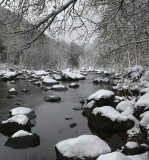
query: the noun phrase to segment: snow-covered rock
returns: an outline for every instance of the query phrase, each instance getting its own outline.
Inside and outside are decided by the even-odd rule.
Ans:
[[[93,80],[93,83],[98,84],[98,83],[102,83],[102,78],[97,78]]]
[[[97,72],[97,74],[101,74],[104,73],[103,69],[99,69]]]
[[[9,111],[9,116],[11,117],[17,115],[26,115],[29,119],[34,118],[36,117],[35,113],[32,109],[25,107],[18,107],[16,108],[15,108]]]
[[[109,76],[111,73],[111,71],[105,70],[102,72],[107,76]]]
[[[94,100],[90,101],[89,103],[87,103],[86,107],[89,108],[91,108],[95,106],[96,102]]]
[[[132,149],[140,146],[139,145],[137,142],[129,141],[131,142],[127,142],[125,145],[127,148]]]
[[[117,111],[112,107],[108,106],[104,106],[102,107],[98,107],[93,110],[93,113],[94,115],[101,114],[101,116],[106,117],[112,120],[113,121],[119,121],[117,122],[123,121],[127,121],[128,117],[122,114]]]
[[[108,78],[104,78],[103,81],[103,83],[108,84],[110,83],[110,80]]]
[[[43,70],[37,70],[39,71],[35,71],[35,75],[37,76],[41,76],[49,74],[50,73]]]
[[[33,84],[38,87],[42,86],[41,85],[41,82],[37,81],[38,82],[34,82]]]
[[[69,160],[69,159],[72,160],[78,159],[76,160],[82,160],[88,158],[92,159],[90,160],[97,158],[99,155],[107,153],[112,151],[111,150],[110,147],[102,140],[98,137],[93,135],[83,135],[76,138],[71,138],[60,142],[56,144],[56,149],[57,159],[60,160],[65,159],[65,158]]]
[[[147,111],[149,111],[149,92],[147,92],[147,93],[139,98],[135,105],[135,110],[134,115],[139,119],[141,114]]]
[[[123,101],[127,99],[124,97],[119,96],[115,96],[115,99],[121,101]]]
[[[7,73],[6,71],[3,77],[2,76],[2,81],[5,82],[13,80],[16,76],[17,78],[17,73],[15,72],[11,72],[7,71]]]
[[[126,100],[127,101],[123,101],[119,103],[116,107],[116,111],[117,109],[118,111],[123,113],[125,115],[132,115],[134,112],[135,105],[130,101]]]
[[[58,81],[62,80],[62,77],[60,75],[56,74],[55,74],[51,77],[54,79]]]
[[[9,82],[12,84],[14,84],[17,83],[13,80]]]
[[[149,125],[149,111],[146,112],[140,115],[141,120],[140,123],[141,126],[146,127],[147,125],[148,123]]]
[[[22,93],[29,93],[29,90],[27,89],[22,89]]]
[[[31,75],[31,78],[33,78],[37,80],[38,78],[39,80],[39,75],[38,77],[35,73]]]
[[[88,97],[88,100],[93,100],[94,99],[96,101],[102,98],[108,98],[114,95],[114,92],[108,90],[102,89],[98,91]]]
[[[40,137],[36,134],[28,132],[23,130],[19,130],[19,131],[15,133],[9,138],[5,144],[5,146],[6,146],[17,149],[25,148],[34,147],[40,145]]]
[[[85,72],[81,72],[81,75],[87,76],[87,73]]]
[[[99,84],[97,83],[101,84],[99,83],[109,84],[110,82],[111,81],[107,78],[101,79],[103,78],[97,78],[92,82],[95,84]]]
[[[32,136],[33,134],[29,132],[23,130],[19,130],[19,131],[15,133],[10,137],[13,138],[26,136]]]
[[[63,80],[68,81],[74,81],[79,80],[83,80],[86,78],[84,76],[79,73],[71,72],[71,71],[67,69],[62,71],[62,76]]]
[[[95,130],[100,130],[107,131],[112,133],[120,131],[125,131],[133,127],[134,125],[134,121],[132,119],[125,115],[121,113],[120,113],[113,108],[109,106],[105,106],[101,107],[96,107],[93,111],[91,110],[90,109],[86,115],[84,115],[88,118],[88,122],[91,127],[97,129]]]
[[[127,135],[128,133],[129,137],[134,137],[140,133],[139,120],[132,115],[129,115],[130,118],[134,121],[134,125],[131,129],[127,130]]]
[[[51,87],[41,86],[43,87],[39,88],[45,91],[47,91],[51,89]]]
[[[147,93],[148,91],[149,93],[149,87],[147,88],[141,89],[140,92],[142,95]]]
[[[113,153],[104,154],[98,157],[97,160],[131,160],[129,158],[120,152],[111,152]]]
[[[71,88],[79,88],[79,84],[77,83],[72,83],[68,86]]]
[[[149,81],[149,70],[148,70],[143,74],[142,79],[145,81]]]
[[[59,83],[55,80],[49,77],[45,77],[42,82],[43,84],[48,85],[54,85]]]
[[[57,84],[59,85],[53,85],[51,88],[51,90],[58,91],[67,91],[69,89],[67,87],[61,84]]]
[[[147,152],[143,154],[139,154],[131,156],[126,156],[131,160],[149,160],[149,152]]]
[[[141,120],[140,123],[140,128],[142,132],[143,132],[145,136],[149,138],[149,111],[146,112],[140,115]]]
[[[0,70],[0,76],[4,76],[8,71],[6,70]]]
[[[0,132],[5,134],[10,135],[20,130],[30,131],[31,129],[31,124],[28,117],[25,115],[16,115],[12,117],[7,120],[1,122],[0,125]]]
[[[85,70],[88,72],[95,72],[95,68],[91,67],[90,66],[89,68]]]
[[[92,101],[93,99],[98,105],[99,106],[107,105],[111,105],[111,104],[114,100],[115,95],[114,92],[108,90],[102,89],[94,93],[88,97],[88,102]]]
[[[9,120],[3,121],[2,120],[2,124],[13,123],[13,122],[17,123],[21,125],[26,125],[29,120],[27,116],[23,115],[17,115],[13,116],[14,117],[7,119]]]
[[[122,153],[124,153],[126,155],[134,155],[141,154],[145,153],[147,149],[146,150],[146,146],[138,144],[137,142],[129,141],[131,142],[127,142],[124,147],[123,146]]]
[[[17,95],[18,93],[15,88],[11,88],[8,92],[9,95]]]

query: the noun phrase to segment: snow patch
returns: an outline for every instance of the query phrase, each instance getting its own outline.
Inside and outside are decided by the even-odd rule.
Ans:
[[[66,88],[64,85],[58,84],[60,85],[54,85],[51,87],[55,89],[56,88],[63,88],[61,89]]]
[[[57,83],[57,81],[49,77],[45,77],[43,80],[43,82],[51,84],[53,83]]]
[[[38,70],[40,71],[35,71],[35,75],[37,76],[41,76],[49,74],[50,73],[43,70]]]
[[[19,130],[19,131],[13,134],[11,138],[21,137],[26,136],[32,136],[33,134],[23,130]]]
[[[127,116],[120,113],[110,106],[105,106],[101,107],[98,107],[94,109],[92,113],[95,115],[97,115],[99,112],[102,116],[110,118],[112,121],[117,121],[115,120],[120,121],[127,121],[128,119],[128,117]]]
[[[102,89],[98,91],[88,97],[88,100],[95,100],[96,101],[102,98],[106,98],[105,99],[110,97],[113,96],[114,96],[114,92],[108,90]]]
[[[92,108],[96,102],[93,100],[89,102],[86,106],[88,108]]]
[[[138,155],[130,156],[126,156],[131,160],[149,160],[149,153],[147,151],[146,153]]]
[[[131,149],[139,147],[139,144],[136,142],[127,142],[125,146],[130,149]]]
[[[5,121],[2,121],[2,124],[11,123],[15,122],[16,123],[20,124],[21,125],[26,125],[29,120],[27,116],[23,115],[16,115],[12,117]]]
[[[13,88],[12,88],[8,91],[10,92],[14,92],[17,91]]]
[[[135,105],[135,108],[142,107],[146,107],[146,109],[149,108],[149,92],[146,93],[146,94],[140,97]]]
[[[12,115],[24,115],[28,114],[33,111],[32,109],[24,107],[19,107],[15,108],[11,110],[10,111]]]
[[[78,72],[78,73],[71,72],[70,69],[65,69],[67,70],[63,70],[62,73],[66,78],[77,79],[79,79],[86,78]]]
[[[56,74],[55,74],[51,77],[54,78],[56,80],[61,80],[62,78],[60,75]]]
[[[131,160],[129,158],[120,152],[113,152],[111,153],[110,153],[99,156],[97,160]]]
[[[134,112],[135,105],[130,101],[126,100],[127,101],[123,101],[119,103],[116,107],[116,111],[117,110],[121,112],[126,115],[132,115]]]
[[[6,72],[5,77],[8,78],[12,76],[16,76],[17,73],[15,72]]]
[[[141,120],[140,123],[141,126],[146,127],[147,125],[148,123],[149,125],[149,111],[146,112],[140,115]]]

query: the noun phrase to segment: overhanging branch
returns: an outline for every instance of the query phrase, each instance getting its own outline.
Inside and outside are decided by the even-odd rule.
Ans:
[[[116,51],[117,50],[128,45],[137,44],[145,42],[147,42],[149,39],[144,39],[146,40],[135,41],[124,44],[116,48],[109,51],[110,52]]]

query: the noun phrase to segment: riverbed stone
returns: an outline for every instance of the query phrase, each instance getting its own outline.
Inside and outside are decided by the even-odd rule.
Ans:
[[[9,113],[9,117],[12,117],[16,115],[25,115],[30,119],[37,117],[36,116],[35,111],[32,110],[32,109],[25,107],[17,107],[15,108],[10,110]]]
[[[17,95],[19,93],[15,90],[17,89],[11,88],[8,92],[9,95]]]
[[[51,90],[58,91],[67,91],[69,89],[65,86],[60,84],[58,85],[53,85],[51,88]]]
[[[22,89],[22,93],[28,93],[31,92],[27,89]]]
[[[57,96],[47,96],[43,97],[43,100],[47,102],[57,102],[61,101],[61,98]]]
[[[147,150],[146,146],[138,144],[137,142],[129,141],[131,142],[127,142],[125,146],[123,147],[122,152],[123,153],[126,155],[136,155],[145,153]]]
[[[11,148],[18,149],[22,149],[26,148],[33,147],[40,145],[40,139],[39,135],[35,134],[36,133],[31,133],[24,131],[21,130],[21,131],[18,131],[18,132],[14,134],[6,141],[5,146],[7,146]],[[27,133],[23,135],[18,135],[20,134],[18,133],[22,131],[23,132]]]
[[[71,88],[75,88],[73,89],[79,88],[79,84],[77,83],[72,83],[68,86]]]
[[[88,97],[87,102],[88,103],[93,100],[95,101],[97,106],[99,107],[102,106],[111,105],[113,102],[115,98],[115,96],[114,92],[108,90],[102,89],[100,90],[99,90]]]
[[[49,86],[55,85],[60,83],[55,80],[51,78],[47,77],[43,79],[42,84],[47,85],[51,85]]]
[[[57,157],[57,160],[92,160],[96,160],[99,155],[107,153],[112,151],[111,150],[111,149],[103,140],[96,136],[92,135],[82,135],[80,136],[75,138],[71,138],[66,140],[60,141],[62,142],[57,143],[55,149]]]
[[[146,112],[147,111],[149,111],[149,92],[147,92],[147,93],[140,97],[136,103],[135,106],[134,116],[139,119],[140,119],[140,115]]]
[[[132,128],[134,125],[134,121],[130,119],[126,116],[120,113],[113,108],[109,106],[104,106],[102,107],[98,107],[93,110],[92,109],[88,109],[83,115],[87,117],[89,125],[93,128],[97,129],[98,130],[102,130],[113,133],[114,132],[122,132]]]
[[[68,126],[71,128],[73,128],[77,126],[77,123],[72,123]]]
[[[27,116],[23,115],[17,115],[15,116],[14,116],[5,121],[2,121],[0,124],[0,132],[7,135],[11,135],[20,130],[31,131],[31,127],[32,127],[30,122]]]

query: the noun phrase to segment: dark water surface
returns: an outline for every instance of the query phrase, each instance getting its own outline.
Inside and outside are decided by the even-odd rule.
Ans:
[[[50,91],[52,90],[46,91],[46,92],[35,86],[30,82],[23,80],[17,81],[16,84],[10,84],[10,82],[0,82],[0,121],[7,119],[9,110],[16,107],[16,103],[20,103],[21,106],[31,108],[35,110],[37,116],[36,120],[37,122],[36,126],[32,128],[32,133],[37,133],[40,137],[40,146],[32,148],[24,149],[12,149],[8,147],[4,146],[5,142],[7,141],[8,137],[0,134],[0,160],[56,160],[55,149],[55,144],[62,140],[70,138],[76,137],[83,134],[92,134],[89,128],[87,123],[87,119],[82,116],[82,111],[74,111],[72,107],[77,107],[81,106],[80,100],[85,99],[91,94],[98,90],[102,88],[110,88],[106,85],[103,86],[99,85],[93,85],[92,80],[100,76],[96,74],[89,73],[86,80],[79,81],[80,85],[79,89],[73,89],[69,88],[69,90],[64,92]],[[47,95],[53,95],[60,96],[62,100],[60,103],[56,103],[44,102],[42,98]],[[13,87],[20,93],[14,99],[7,99],[8,90]],[[113,146],[120,145],[123,141],[120,136],[114,136],[111,140]],[[21,93],[22,88],[30,89],[30,93],[28,94]],[[74,128],[70,128],[69,125],[74,122],[78,125]],[[65,118],[74,118],[70,120],[65,120]],[[69,83],[64,83],[68,88]]]

